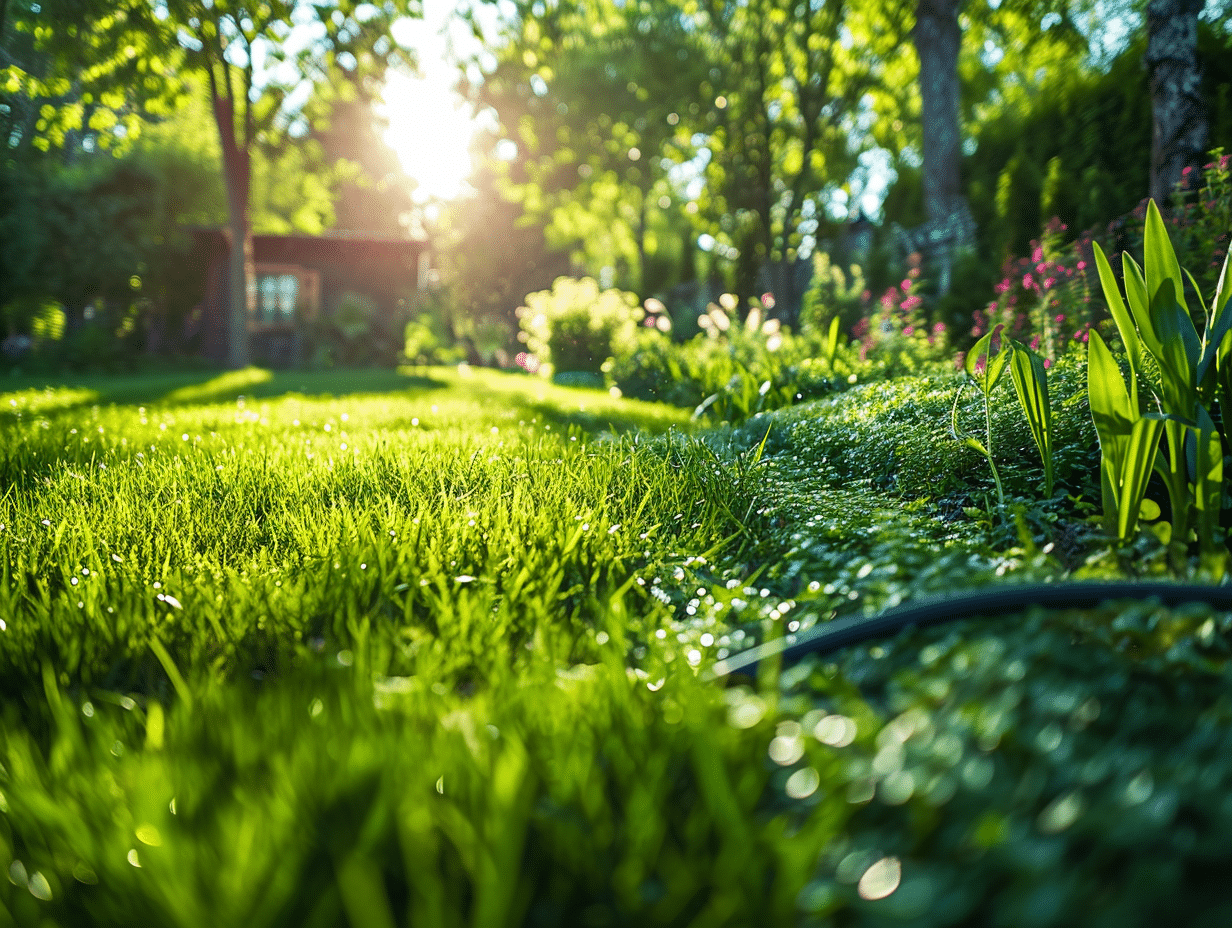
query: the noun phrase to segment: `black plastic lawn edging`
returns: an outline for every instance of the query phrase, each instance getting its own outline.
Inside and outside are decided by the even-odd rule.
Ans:
[[[1232,611],[1232,586],[1134,582],[1079,582],[1071,583],[1010,585],[983,588],[955,596],[922,598],[869,617],[862,616],[832,621],[761,644],[714,664],[710,678],[755,677],[758,661],[778,657],[787,666],[809,655],[830,653],[845,647],[891,636],[906,628],[931,626],[968,618],[995,618],[1020,612],[1036,606],[1057,609],[1092,609],[1117,600],[1154,600],[1167,607],[1196,602],[1224,611]]]

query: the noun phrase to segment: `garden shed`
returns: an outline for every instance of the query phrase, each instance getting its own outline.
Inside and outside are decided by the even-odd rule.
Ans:
[[[249,354],[254,363],[286,368],[307,361],[312,341],[333,329],[343,330],[346,337],[398,338],[394,329],[428,275],[428,242],[401,236],[339,231],[315,235],[253,234],[248,313]],[[229,289],[228,284],[228,232],[222,228],[193,228],[194,256],[204,275],[203,297],[188,330],[206,357],[221,362],[228,358]]]

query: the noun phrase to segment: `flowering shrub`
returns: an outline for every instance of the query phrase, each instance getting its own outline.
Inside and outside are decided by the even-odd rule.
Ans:
[[[699,413],[722,420],[732,421],[828,393],[840,385],[830,364],[818,358],[821,343],[813,337],[796,335],[781,326],[779,320],[765,318],[765,310],[773,306],[771,294],[762,295],[742,322],[734,315],[738,304],[733,294],[723,294],[718,304],[710,304],[697,320],[702,333],[683,343],[674,343],[657,320],[662,317],[653,311],[647,319],[652,325],[642,327],[624,351],[618,351],[605,369],[613,383],[627,396],[698,408]]]
[[[1196,280],[1204,293],[1213,293],[1232,237],[1232,155],[1224,154],[1222,149],[1215,149],[1200,174],[1191,168],[1186,168],[1173,210],[1172,233],[1183,262],[1188,259]]]
[[[912,373],[928,364],[940,361],[949,355],[948,331],[942,322],[930,323],[923,311],[923,299],[920,293],[920,255],[914,254],[910,257],[908,273],[898,286],[889,288],[879,299],[876,309],[853,327],[852,334],[859,344],[859,360],[870,362],[877,371],[887,376]]]
[[[594,279],[560,277],[554,283],[552,289],[528,294],[525,305],[517,310],[521,330],[517,338],[527,346],[530,354],[518,356],[524,367],[553,372],[581,372],[599,374],[605,362],[619,349],[631,343],[644,314],[633,294],[613,289],[601,290]]]
[[[1119,278],[1121,253],[1142,254],[1148,202],[1144,199],[1134,211],[1113,221],[1097,235],[1090,229],[1068,243],[1064,242],[1067,226],[1054,216],[1039,239],[1031,243],[1031,256],[1007,261],[993,301],[974,313],[971,336],[977,338],[999,325],[1007,335],[1041,353],[1049,367],[1070,344],[1087,342],[1091,326],[1108,316],[1094,262],[1093,242],[1098,237],[1102,249],[1112,257],[1112,266]],[[1232,157],[1216,149],[1200,173],[1188,169],[1177,191],[1168,225],[1181,265],[1194,269],[1194,277],[1203,293],[1213,293],[1232,232]]]
[[[1092,286],[1097,284],[1091,234],[1086,232],[1071,244],[1062,244],[1067,227],[1055,216],[1048,224],[1039,240],[1031,242],[1031,256],[1006,262],[1001,281],[995,286],[996,298],[973,314],[972,336],[978,338],[1000,325],[1007,336],[1025,344],[1042,355],[1048,367],[1073,342],[1085,343],[1093,320]]]

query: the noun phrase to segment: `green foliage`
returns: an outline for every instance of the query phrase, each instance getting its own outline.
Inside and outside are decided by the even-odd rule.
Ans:
[[[800,330],[805,333],[821,333],[827,331],[832,320],[839,320],[840,329],[844,332],[850,331],[865,310],[865,283],[863,273],[858,265],[852,265],[846,273],[832,262],[830,256],[824,252],[817,252],[813,258],[813,277],[808,289],[804,296],[800,316]]]
[[[1047,371],[1043,358],[1020,343],[1013,341],[1010,368],[1014,386],[1044,466],[1044,494],[1046,498],[1052,497],[1054,481],[1054,464],[1052,456],[1052,441],[1053,435],[1051,405],[1048,392]]]
[[[379,365],[393,368],[404,351],[406,326],[403,320],[390,318],[371,297],[362,293],[348,291],[340,295],[337,307],[329,317],[313,320],[309,328],[307,353],[314,367]]]
[[[634,294],[611,289],[604,290],[591,278],[574,279],[562,277],[554,282],[552,289],[528,294],[525,305],[518,310],[523,342],[547,372],[583,372],[598,375],[611,357],[633,342],[637,326],[644,314]]]
[[[888,288],[873,307],[868,307],[867,290],[862,297],[866,315],[858,321],[851,331],[859,343],[860,360],[868,362],[877,375],[889,377],[919,373],[950,357],[949,331],[943,322],[930,322],[924,304],[919,255],[911,255],[905,277],[898,284]]]
[[[998,331],[992,331],[982,337],[966,355],[964,363],[964,370],[968,378],[975,383],[983,399],[985,426],[985,439],[982,444],[978,439],[960,432],[958,421],[958,409],[965,380],[956,394],[951,414],[953,436],[978,452],[987,460],[995,481],[1000,509],[1004,511],[1005,499],[1000,477],[993,456],[993,435],[991,411],[991,396],[1003,376],[1008,361],[1014,349],[1008,340],[1002,340]],[[994,337],[998,344],[993,348]]]
[[[1167,486],[1172,520],[1164,531],[1183,548],[1193,528],[1204,555],[1218,563],[1226,558],[1218,532],[1222,493],[1223,434],[1211,417],[1223,347],[1232,325],[1225,288],[1227,261],[1211,309],[1202,315],[1201,336],[1185,300],[1186,280],[1197,290],[1196,281],[1183,275],[1158,207],[1151,200],[1147,212],[1144,239],[1145,274],[1127,253],[1124,257],[1126,301],[1122,300],[1113,270],[1097,245],[1095,255],[1104,291],[1129,359],[1130,391],[1126,389],[1102,340],[1092,347],[1091,402],[1093,416],[1102,416],[1101,445],[1110,474],[1105,480],[1105,518],[1115,522],[1119,538],[1126,539],[1137,521],[1133,491],[1144,490],[1152,464]],[[1155,398],[1163,412],[1160,424],[1167,439],[1167,454],[1156,459],[1152,437],[1158,441],[1158,427],[1141,425],[1136,376],[1149,358],[1158,373]]]
[[[761,305],[753,307],[742,323],[728,314],[737,307],[734,294],[723,294],[722,305],[711,304],[697,321],[703,333],[679,344],[658,328],[642,328],[633,342],[615,356],[606,373],[625,396],[657,400],[696,409],[694,415],[718,421],[739,422],[758,413],[784,407],[843,388],[857,363],[854,351],[840,348],[837,328],[832,324],[826,335],[795,336],[775,319],[766,319]]]

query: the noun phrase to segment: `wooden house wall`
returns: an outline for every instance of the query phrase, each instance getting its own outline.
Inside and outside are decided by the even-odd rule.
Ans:
[[[422,242],[378,239],[256,235],[253,239],[253,260],[258,272],[262,265],[291,265],[317,271],[320,276],[320,317],[327,320],[333,317],[347,294],[353,292],[365,295],[377,304],[379,318],[392,325],[402,306],[400,301],[409,298],[417,285],[419,256],[426,246]],[[228,355],[228,254],[225,237],[217,230],[197,234],[197,247],[207,269],[205,293],[201,306],[201,318],[194,327],[202,353],[212,360],[224,363]]]

